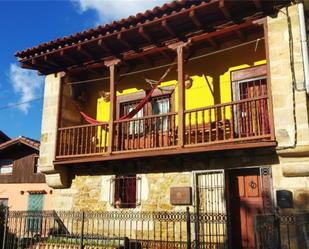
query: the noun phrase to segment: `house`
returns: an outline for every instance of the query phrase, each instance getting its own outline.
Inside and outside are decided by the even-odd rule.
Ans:
[[[40,144],[38,141],[25,137],[19,137],[14,139],[10,139],[7,141],[0,144],[0,203],[13,211],[22,210],[22,211],[29,210],[45,210],[51,209],[51,203],[52,189],[46,183],[44,174],[39,171],[38,164],[39,148]]]
[[[273,213],[277,206],[280,212],[308,211],[309,140],[308,103],[309,81],[304,6],[302,2],[257,0],[241,1],[212,0],[208,1],[183,1],[171,2],[143,13],[52,41],[15,53],[22,67],[37,71],[46,76],[39,164],[49,186],[55,188],[53,206],[54,210],[149,211],[184,210],[187,205],[197,214],[228,215],[230,224],[227,236],[235,248],[254,248],[253,224],[254,214]],[[212,227],[207,230],[209,238],[222,229]]]

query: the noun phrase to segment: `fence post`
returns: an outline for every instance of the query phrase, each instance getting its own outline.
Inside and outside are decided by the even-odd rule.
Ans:
[[[187,249],[191,249],[191,227],[190,212],[189,207],[187,207],[186,210],[186,220],[187,236]]]
[[[3,236],[2,249],[5,249],[6,247],[6,242],[7,232],[8,226],[7,228],[8,220],[9,208],[7,207],[5,208],[4,227]]]
[[[81,223],[81,227],[80,240],[80,249],[83,249],[84,233],[84,227],[85,217],[85,213],[86,212],[82,211]]]

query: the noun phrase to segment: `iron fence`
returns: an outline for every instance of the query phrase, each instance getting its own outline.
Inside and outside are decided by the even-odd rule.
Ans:
[[[227,218],[225,214],[200,214],[198,216],[187,209],[186,211],[174,212],[147,212],[125,211],[91,212],[57,212],[53,211],[31,212],[32,211],[22,212],[16,211],[8,212],[4,223],[6,227],[4,236],[3,249],[15,249],[32,248],[34,249],[51,248],[46,245],[52,245],[54,249],[63,248],[85,249],[110,248],[136,249],[141,248],[162,248],[166,249],[171,248],[177,249],[184,248],[211,248],[215,249],[228,248],[226,226]]]
[[[258,249],[309,249],[309,213],[301,213],[299,214],[277,214],[257,215],[255,218],[255,225],[256,247]]]

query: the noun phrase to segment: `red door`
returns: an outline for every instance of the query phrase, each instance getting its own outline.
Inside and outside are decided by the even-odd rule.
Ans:
[[[263,200],[260,185],[260,176],[259,169],[258,168],[254,169],[248,169],[234,170],[230,171],[229,176],[229,200],[230,212],[232,231],[232,240],[233,248],[242,249],[251,249],[255,248],[254,231],[254,216],[258,213],[262,213],[263,207]]]

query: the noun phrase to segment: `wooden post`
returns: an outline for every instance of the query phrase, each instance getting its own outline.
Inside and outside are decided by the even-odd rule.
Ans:
[[[179,42],[172,44],[168,46],[169,48],[177,51],[177,65],[178,93],[178,145],[179,147],[183,147],[185,143],[185,112],[184,114],[185,108],[185,83],[184,62],[184,58],[183,51],[184,53],[184,48],[190,45],[191,41],[190,39],[188,42]]]
[[[178,81],[178,140],[179,138],[178,143],[179,147],[183,147],[185,143],[185,113],[184,115],[185,107],[185,85],[184,66],[183,51],[184,47],[185,46],[181,45],[177,47],[177,67],[178,77],[177,75]]]
[[[105,66],[109,67],[110,73],[110,110],[109,129],[109,138],[108,149],[108,153],[111,154],[113,150],[114,140],[114,122],[116,118],[116,89],[115,82],[116,76],[115,70],[116,66],[120,61],[119,59],[115,59],[113,60],[107,61],[105,62]]]

